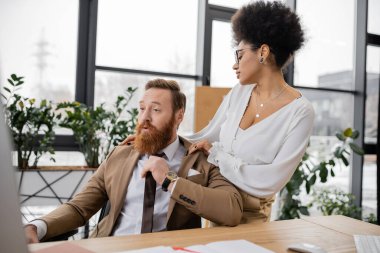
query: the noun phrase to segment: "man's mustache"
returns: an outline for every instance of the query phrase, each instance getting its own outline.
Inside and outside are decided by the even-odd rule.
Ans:
[[[137,128],[138,132],[142,130],[143,129],[148,129],[157,130],[155,126],[154,126],[149,122],[145,122],[143,123],[138,125]]]

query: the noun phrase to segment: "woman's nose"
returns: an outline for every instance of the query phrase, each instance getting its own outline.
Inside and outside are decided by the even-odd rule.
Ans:
[[[239,67],[238,63],[235,62],[232,67],[234,71],[235,70],[238,69],[238,65]]]

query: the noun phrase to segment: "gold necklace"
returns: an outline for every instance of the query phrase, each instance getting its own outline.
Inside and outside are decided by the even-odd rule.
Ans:
[[[256,107],[256,113],[255,117],[258,118],[260,118],[260,114],[262,110],[264,107],[264,105],[272,101],[280,96],[284,91],[287,85],[285,85],[279,93],[274,97],[273,98],[269,98],[267,101],[259,103],[259,98],[257,94],[256,95],[255,103]]]

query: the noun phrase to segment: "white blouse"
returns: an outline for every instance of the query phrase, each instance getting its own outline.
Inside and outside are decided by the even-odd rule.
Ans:
[[[283,188],[291,177],[300,161],[307,147],[312,130],[314,119],[314,111],[310,102],[303,96],[293,101],[259,122],[244,130],[239,128],[240,122],[250,98],[254,85],[243,85],[237,84],[225,97],[214,117],[206,127],[193,135],[184,137],[194,142],[206,139],[214,145],[210,150],[208,161],[220,168],[221,173],[237,187],[251,195],[258,197],[271,197]]]

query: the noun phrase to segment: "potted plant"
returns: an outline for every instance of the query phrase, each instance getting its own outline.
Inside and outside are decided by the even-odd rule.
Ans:
[[[301,188],[304,186],[307,194],[311,193],[312,188],[318,180],[322,183],[326,183],[329,175],[333,178],[335,176],[334,169],[342,164],[348,166],[349,164],[350,150],[359,155],[364,155],[364,150],[352,142],[359,136],[359,131],[350,128],[348,128],[336,134],[339,141],[339,143],[328,157],[317,163],[310,154],[306,152],[290,180],[280,192],[281,203],[281,207],[279,219],[282,220],[298,218],[302,215],[309,215],[309,205],[302,204],[299,196],[301,192]]]
[[[125,92],[124,96],[118,96],[112,110],[106,110],[103,103],[95,108],[90,107],[84,104],[77,102],[64,102],[57,105],[57,109],[63,109],[64,113],[58,114],[59,126],[72,129],[76,142],[78,143],[80,151],[83,153],[86,162],[89,167],[97,168],[101,162],[115,145],[120,141],[133,132],[136,124],[137,109],[135,108],[128,110],[127,109],[128,119],[121,119],[121,115],[125,111],[137,88],[133,88],[129,87]]]
[[[13,73],[8,80],[8,84],[3,87],[4,91],[1,95],[4,100],[4,111],[6,122],[9,127],[17,153],[18,163],[18,168],[22,170],[33,168],[36,168],[39,160],[42,155],[47,152],[53,155],[54,151],[53,145],[54,139],[55,114],[51,102],[45,99],[40,101],[39,103],[33,98],[24,97],[16,93],[21,87],[24,82],[24,77],[19,77]],[[34,157],[33,163],[30,161],[33,153]],[[55,161],[52,156],[51,160]]]

